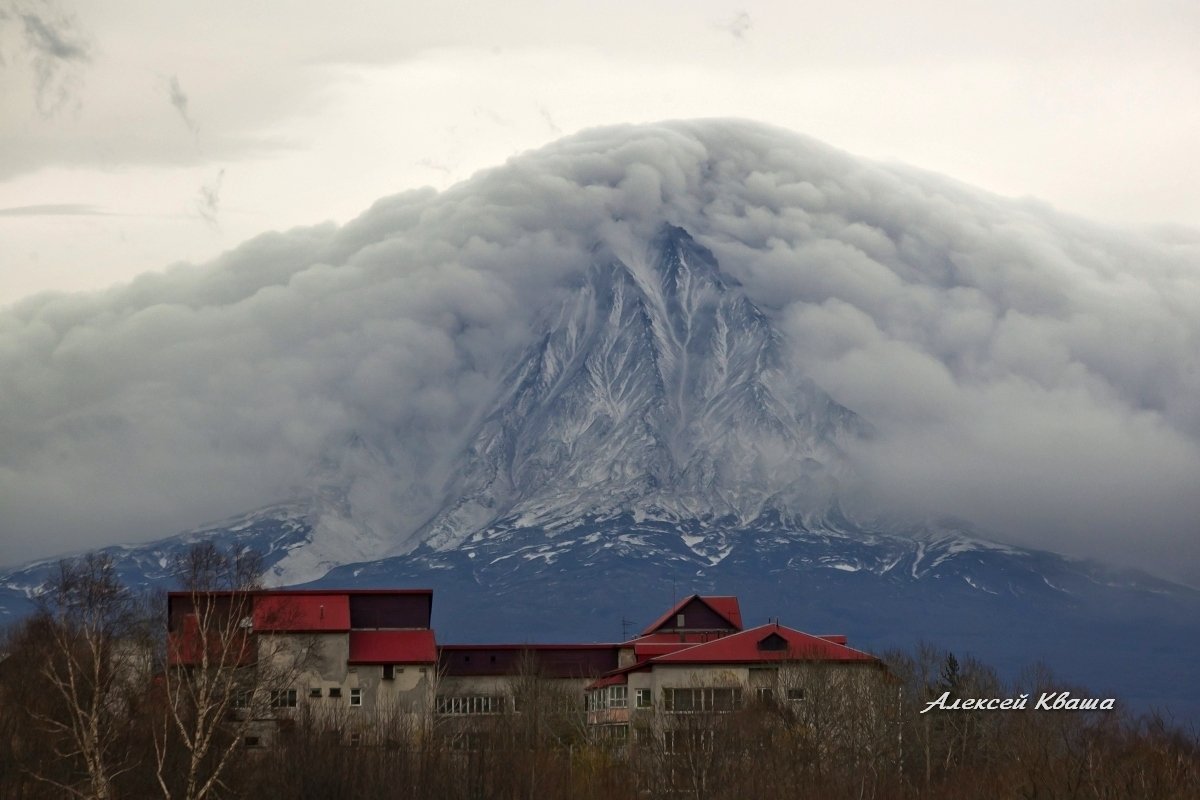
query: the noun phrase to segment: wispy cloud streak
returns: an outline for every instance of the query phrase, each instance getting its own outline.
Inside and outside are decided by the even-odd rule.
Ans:
[[[199,126],[189,112],[189,100],[182,88],[177,76],[172,75],[168,82],[168,91],[170,103],[174,107],[187,128],[196,136],[199,132]]]
[[[225,169],[221,168],[213,179],[200,187],[196,201],[196,209],[201,218],[215,226],[220,208],[222,186],[224,181]]]
[[[44,116],[50,117],[72,102],[79,103],[78,91],[82,83],[83,67],[90,63],[92,46],[89,37],[80,27],[75,16],[62,11],[50,2],[15,3],[11,14],[20,21],[23,39],[34,75],[37,109]]]
[[[0,209],[0,216],[105,216],[110,214],[95,205],[70,203],[62,204],[44,204],[14,207]]]

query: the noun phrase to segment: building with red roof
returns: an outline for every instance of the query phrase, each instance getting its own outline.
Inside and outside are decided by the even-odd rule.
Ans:
[[[303,703],[330,710],[345,706],[351,714],[383,707],[469,722],[477,716],[501,714],[516,708],[516,685],[529,679],[557,684],[561,696],[574,696],[573,708],[587,710],[587,723],[600,733],[624,740],[637,731],[670,729],[673,720],[700,712],[720,714],[763,702],[802,703],[812,690],[810,676],[819,672],[827,683],[831,669],[842,680],[877,679],[887,673],[879,659],[847,645],[845,635],[812,635],[774,622],[746,629],[737,597],[693,594],[678,601],[631,640],[617,643],[501,644],[439,644],[431,626],[432,590],[282,590],[202,593],[172,592],[168,598],[170,664],[188,668],[219,652],[232,667],[251,665],[269,644],[272,659],[291,653],[297,667],[289,690],[271,692],[274,718]],[[211,624],[212,618],[225,618],[231,635],[223,636]]]
[[[722,714],[754,706],[770,706],[792,711],[813,703],[815,690],[844,692],[851,687],[864,697],[863,688],[884,688],[887,692],[892,683],[885,666],[877,657],[848,646],[845,635],[812,635],[774,622],[744,630],[737,598],[692,596],[681,600],[634,639],[620,645],[620,667],[601,676],[587,686],[588,725],[612,738],[625,741],[631,732],[667,734],[684,719],[694,722],[695,714]]]
[[[437,670],[437,646],[431,626],[432,589],[374,590],[298,590],[286,589],[237,592],[172,592],[168,594],[168,652],[171,665],[184,668],[200,666],[207,650],[207,664],[224,663],[240,668],[265,660],[288,665],[289,688],[271,688],[270,708],[272,716],[284,716],[302,703],[315,704],[318,710],[371,709],[379,706],[424,707]]]

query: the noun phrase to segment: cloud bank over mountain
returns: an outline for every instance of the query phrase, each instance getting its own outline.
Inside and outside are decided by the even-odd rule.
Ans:
[[[958,514],[1003,540],[1134,564],[1195,582],[1200,542],[1200,237],[1184,231],[1158,239],[1089,225],[1032,202],[1004,200],[911,168],[863,161],[792,133],[744,122],[703,121],[593,130],[519,157],[442,193],[415,191],[382,200],[353,222],[265,234],[205,266],[177,266],[101,293],[34,297],[0,313],[0,563],[124,540],[146,539],[290,496],[335,474],[349,482],[354,513],[379,536],[401,542],[436,510],[453,455],[513,360],[530,343],[535,317],[578,280],[601,250],[635,256],[665,223],[686,229],[783,333],[787,361],[872,425],[876,435],[850,453],[860,476],[844,501],[862,515]]]

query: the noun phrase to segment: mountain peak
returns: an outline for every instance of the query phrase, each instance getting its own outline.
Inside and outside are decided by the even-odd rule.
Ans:
[[[653,257],[652,265],[660,278],[663,295],[679,298],[686,295],[696,281],[723,293],[731,285],[736,286],[737,282],[721,272],[716,259],[712,253],[701,245],[683,228],[665,223],[660,230],[650,241],[649,251]]]
[[[665,226],[649,242],[643,259],[596,261],[585,280],[542,317],[539,337],[516,362],[472,436],[446,492],[447,502],[422,535],[434,549],[455,547],[471,534],[500,522],[556,528],[586,516],[609,516],[633,511],[642,518],[727,520],[746,523],[769,511],[795,518],[823,510],[834,500],[838,478],[845,470],[838,440],[861,433],[859,420],[809,382],[782,371],[781,341],[768,318],[722,273],[715,257],[680,227]]]

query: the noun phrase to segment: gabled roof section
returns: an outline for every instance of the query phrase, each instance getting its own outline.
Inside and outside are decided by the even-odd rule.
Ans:
[[[738,631],[742,630],[742,621],[738,599],[733,596],[703,596],[694,594],[682,599],[642,632],[644,636],[667,630],[705,629],[710,630],[722,629]],[[677,618],[681,613],[684,617],[684,625],[679,627]],[[689,621],[689,616],[693,619],[700,617],[695,624]]]
[[[437,652],[433,630],[354,630],[349,633],[349,664],[433,664],[437,662]]]
[[[739,602],[737,596],[706,596],[701,598],[726,619],[739,631],[743,629],[743,625]]]
[[[808,634],[775,623],[771,623],[653,658],[649,664],[704,664],[791,661],[881,662],[874,656],[828,639]]]

